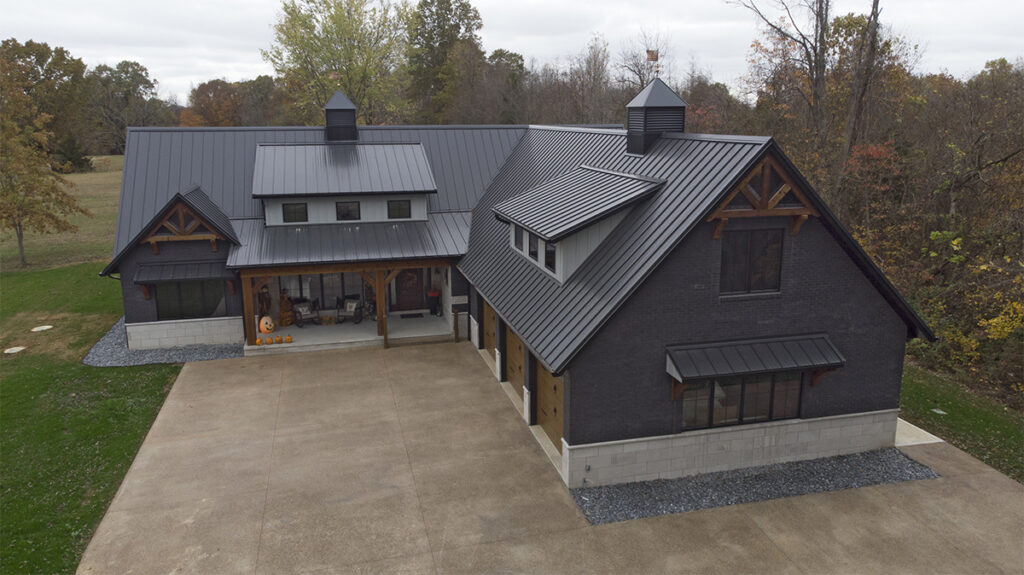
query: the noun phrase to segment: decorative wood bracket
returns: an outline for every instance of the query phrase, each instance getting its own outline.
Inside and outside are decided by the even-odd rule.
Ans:
[[[139,288],[143,295],[145,300],[150,300],[152,294],[149,285],[143,284],[139,284]]]
[[[235,287],[234,281],[229,279],[230,280],[225,280],[226,285],[229,295],[235,295],[236,292]]]
[[[832,373],[836,369],[819,369],[817,370],[813,370],[810,374],[809,385],[814,388],[826,374]]]
[[[687,383],[684,383],[674,379],[672,379],[671,394],[672,401],[679,401],[688,385]]]
[[[140,243],[150,243],[154,254],[159,255],[159,243],[178,241],[210,241],[212,252],[218,252],[217,240],[224,240],[225,238],[199,217],[185,203],[179,202],[169,209],[163,218],[153,226]]]
[[[713,229],[713,239],[720,239],[723,230],[730,219],[739,218],[789,216],[791,219],[790,234],[795,236],[809,217],[820,217],[820,213],[809,200],[807,194],[798,186],[790,175],[770,154],[756,165],[722,201],[705,221],[716,223]],[[782,202],[788,198],[795,201]]]

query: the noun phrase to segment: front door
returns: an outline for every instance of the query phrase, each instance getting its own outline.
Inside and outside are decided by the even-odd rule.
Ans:
[[[423,275],[423,269],[407,269],[400,272],[395,278],[396,294],[396,304],[394,309],[399,310],[412,310],[425,308],[425,298]]]
[[[538,364],[537,369],[537,421],[557,449],[561,453],[564,415],[564,385],[562,379],[551,374]]]
[[[524,375],[523,369],[524,355],[524,348],[522,342],[510,327],[506,326],[506,352],[505,357],[507,378],[522,400],[524,393],[523,394]]]

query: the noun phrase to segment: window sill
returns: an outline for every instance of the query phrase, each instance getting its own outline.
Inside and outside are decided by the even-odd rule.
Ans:
[[[743,293],[735,294],[720,294],[719,299],[721,301],[739,301],[750,300],[771,299],[781,297],[781,291],[775,291],[773,292]]]

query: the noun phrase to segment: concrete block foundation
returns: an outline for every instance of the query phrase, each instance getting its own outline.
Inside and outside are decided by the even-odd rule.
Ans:
[[[196,345],[212,345],[241,343],[244,338],[244,328],[241,316],[229,317],[131,323],[125,326],[129,349],[137,350],[169,348]]]

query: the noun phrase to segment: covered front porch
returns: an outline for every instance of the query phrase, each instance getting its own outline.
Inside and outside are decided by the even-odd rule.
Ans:
[[[451,261],[446,259],[413,259],[396,261],[328,264],[240,269],[242,289],[246,355],[281,353],[376,345],[388,346],[397,341],[436,341],[456,337],[456,319],[451,308]]]

